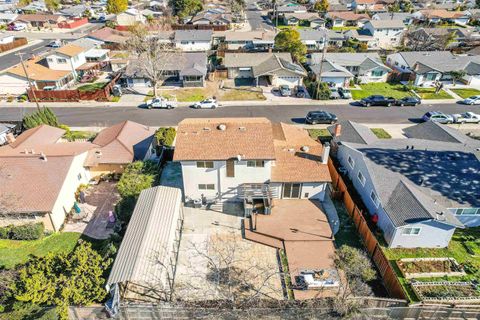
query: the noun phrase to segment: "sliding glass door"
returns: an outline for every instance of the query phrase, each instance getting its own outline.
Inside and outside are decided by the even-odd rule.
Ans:
[[[301,183],[284,183],[283,185],[283,189],[282,198],[300,198],[301,192]]]

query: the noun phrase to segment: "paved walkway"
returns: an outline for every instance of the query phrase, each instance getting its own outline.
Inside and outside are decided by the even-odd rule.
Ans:
[[[325,196],[324,200],[321,204],[326,215],[327,215],[330,226],[334,235],[339,231],[340,225],[340,221],[335,207],[328,193],[330,193],[328,191]]]

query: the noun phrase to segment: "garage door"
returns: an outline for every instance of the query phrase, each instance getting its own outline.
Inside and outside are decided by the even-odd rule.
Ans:
[[[287,85],[290,87],[293,87],[297,85],[301,84],[300,78],[298,77],[277,77],[275,80],[276,83],[273,83],[274,86]]]

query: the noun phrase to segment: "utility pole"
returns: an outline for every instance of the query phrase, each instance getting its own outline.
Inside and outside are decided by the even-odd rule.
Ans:
[[[25,54],[21,52],[16,54],[16,55],[20,57],[21,64],[26,76],[28,84],[33,96],[38,110],[40,110],[40,106],[38,102],[34,88],[31,81],[26,67],[23,58],[23,54]]]
[[[315,94],[318,95],[318,92],[320,88],[320,83],[322,78],[323,66],[324,61],[326,52],[327,51],[328,43],[327,32],[325,29],[325,33],[323,37],[323,47],[320,64],[319,69],[319,73],[317,81],[317,86]]]

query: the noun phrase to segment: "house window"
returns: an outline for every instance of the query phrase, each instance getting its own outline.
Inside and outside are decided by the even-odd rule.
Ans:
[[[480,216],[480,208],[456,208],[458,209],[453,209],[456,215],[474,215],[479,214]]]
[[[359,70],[359,66],[352,66],[351,71],[354,72],[358,72]]]
[[[181,41],[181,44],[184,45],[188,45],[189,42],[187,41]]]
[[[421,228],[417,227],[413,227],[409,228],[403,228],[402,234],[405,235],[418,235],[420,232]]]
[[[371,74],[374,77],[379,77],[383,76],[384,73],[383,70],[373,70]]]
[[[432,81],[436,79],[437,75],[433,73],[430,73],[425,75],[425,80],[430,81]]]
[[[214,168],[214,166],[213,161],[197,161],[196,166],[197,164],[197,168]]]
[[[264,161],[262,160],[251,160],[247,161],[247,167],[264,167]]]
[[[370,195],[371,200],[373,201],[376,207],[378,207],[379,203],[379,200],[377,196],[373,190],[372,191]]]
[[[284,183],[283,188],[283,198],[296,198],[296,199],[300,198],[301,190],[301,184],[299,183]]]
[[[352,169],[354,168],[355,163],[353,159],[352,160],[351,155],[350,157],[349,155],[347,160]]]
[[[198,184],[198,189],[201,190],[215,190],[215,184]]]
[[[363,174],[359,171],[357,177],[360,182],[364,187],[366,180]]]
[[[49,63],[53,63],[54,62],[53,58],[47,58],[47,60]]]
[[[57,58],[57,63],[62,64],[66,64],[67,62],[67,60],[63,58]]]
[[[82,180],[82,176],[80,172],[77,177],[80,182]]]

